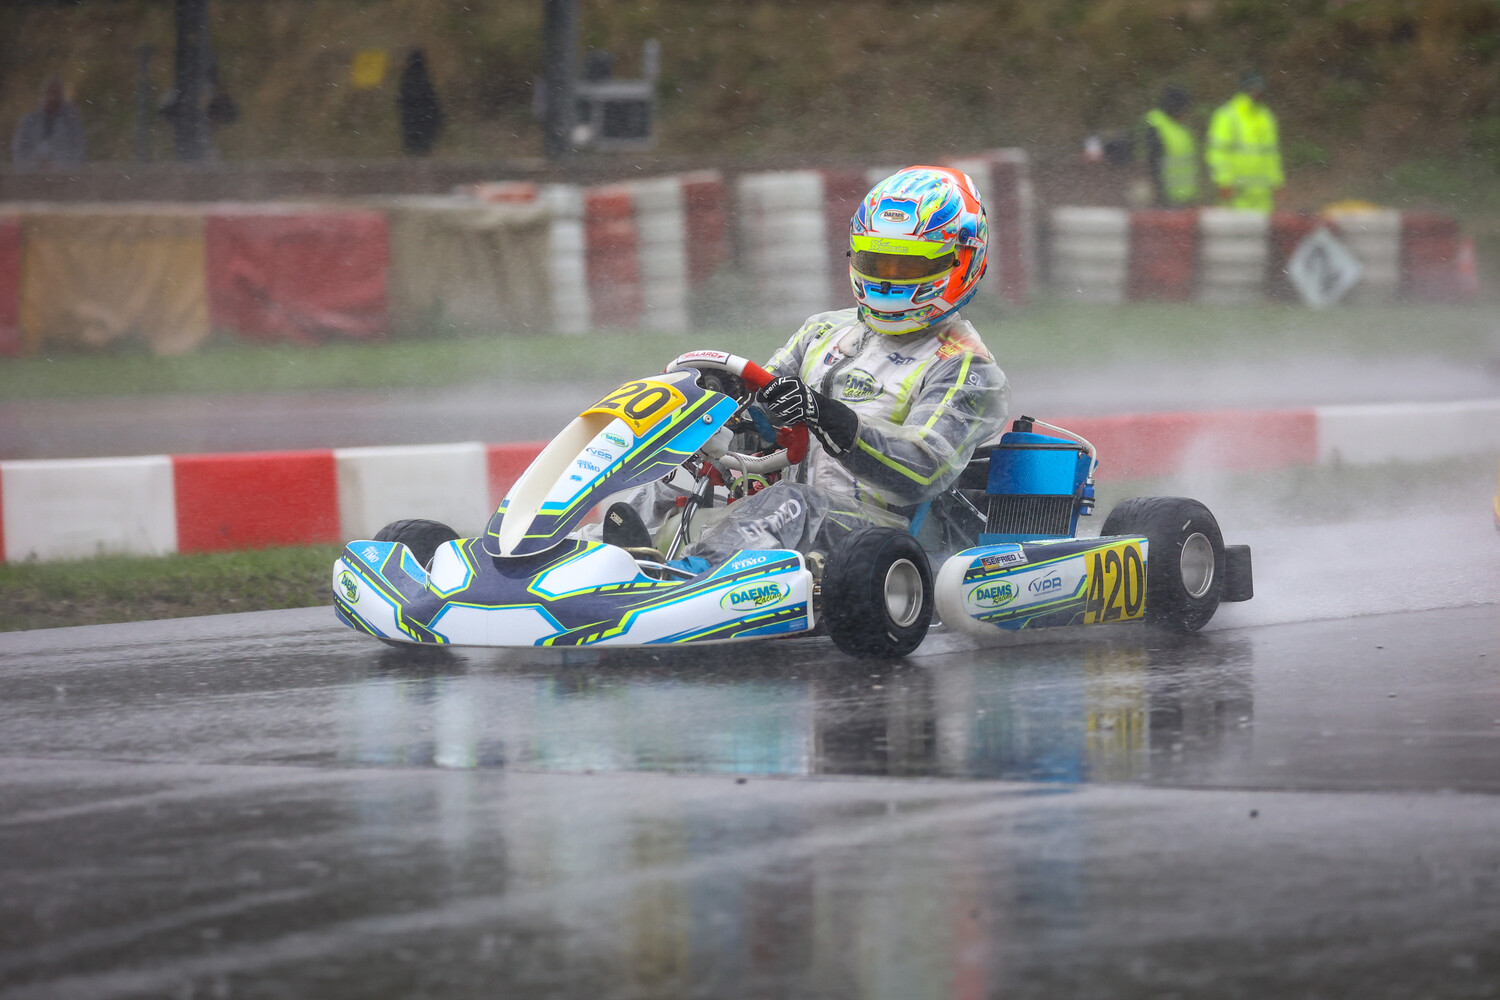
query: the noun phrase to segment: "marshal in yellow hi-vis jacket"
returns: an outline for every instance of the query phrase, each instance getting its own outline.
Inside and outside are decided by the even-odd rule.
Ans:
[[[1241,77],[1239,92],[1214,112],[1208,130],[1205,158],[1211,179],[1218,189],[1222,206],[1265,212],[1273,211],[1275,194],[1285,183],[1279,146],[1277,118],[1260,99],[1264,91],[1264,80],[1258,73],[1250,72]]]

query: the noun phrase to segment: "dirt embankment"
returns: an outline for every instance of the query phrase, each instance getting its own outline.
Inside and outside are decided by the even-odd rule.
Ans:
[[[900,156],[1017,144],[1044,155],[1074,149],[1084,133],[1128,127],[1168,82],[1195,92],[1202,114],[1231,93],[1240,69],[1253,64],[1266,72],[1294,165],[1315,167],[1346,158],[1398,161],[1418,154],[1500,160],[1500,6],[1492,0],[1285,0],[1079,0],[1042,4],[1005,0],[863,0],[813,5],[787,0],[638,0],[629,4],[579,0],[580,47],[611,52],[615,76],[636,77],[648,38],[661,41],[659,152],[672,154]],[[408,46],[423,46],[449,120],[435,155],[488,158],[533,155],[541,150],[530,82],[542,74],[541,4],[477,4],[446,0],[215,0],[210,9],[220,76],[239,108],[239,121],[218,130],[215,141],[226,158],[268,159],[393,156],[400,152],[394,103],[401,63]],[[136,86],[142,46],[150,46],[151,99],[168,90],[173,40],[172,5],[158,0],[86,0],[70,4],[10,5],[0,49],[0,120],[8,128],[32,103],[46,74],[60,73],[84,107],[93,158],[129,160],[136,153]],[[374,87],[356,87],[350,68],[356,52],[386,52],[389,61]],[[170,139],[154,120],[153,151],[165,158]]]

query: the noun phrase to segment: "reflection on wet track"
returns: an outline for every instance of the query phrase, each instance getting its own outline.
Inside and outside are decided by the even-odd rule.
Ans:
[[[818,637],[682,651],[455,651],[414,659],[339,627],[328,609],[0,635],[0,998],[151,996],[845,997],[1403,995],[1486,996],[1500,980],[1500,613],[1490,577],[1470,566],[1472,602],[1415,612],[1258,622],[1247,612],[1197,636],[1175,637],[1134,626],[1005,638],[978,649],[959,636],[933,635],[916,658],[883,666],[843,658]],[[1441,594],[1430,577],[1410,593]]]
[[[506,654],[459,652],[418,666],[393,649],[375,658],[378,665],[343,693],[341,759],[367,764],[429,764],[446,767],[502,766],[561,771],[641,770],[708,773],[969,778],[1064,782],[1167,780],[1182,774],[1199,755],[1233,755],[1232,744],[1248,747],[1254,709],[1248,642],[1223,634],[1211,642],[1212,668],[1181,662],[1195,642],[1123,628],[1114,640],[1043,646],[996,659],[957,653],[889,666],[831,658],[826,643],[815,639],[717,654],[710,664],[701,652],[558,655],[550,665],[519,666]]]

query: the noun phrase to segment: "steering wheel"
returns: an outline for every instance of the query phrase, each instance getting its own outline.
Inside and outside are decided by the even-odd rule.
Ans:
[[[753,394],[773,381],[775,376],[753,361],[724,352],[709,350],[685,352],[664,369],[669,372],[687,369],[726,374],[738,378],[748,391],[742,395],[738,393],[725,393],[747,405]],[[806,454],[808,443],[808,431],[804,422],[788,426],[789,440],[783,442],[787,466],[802,461]],[[717,387],[706,385],[703,387],[721,391]]]

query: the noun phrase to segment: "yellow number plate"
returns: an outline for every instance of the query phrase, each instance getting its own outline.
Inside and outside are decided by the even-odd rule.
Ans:
[[[684,394],[670,383],[653,380],[639,380],[624,384],[584,411],[584,414],[601,413],[622,419],[638,438],[662,419],[686,402]]]
[[[1144,561],[1138,542],[1125,542],[1087,554],[1088,576],[1084,620],[1085,624],[1138,619],[1144,614],[1146,585]]]

